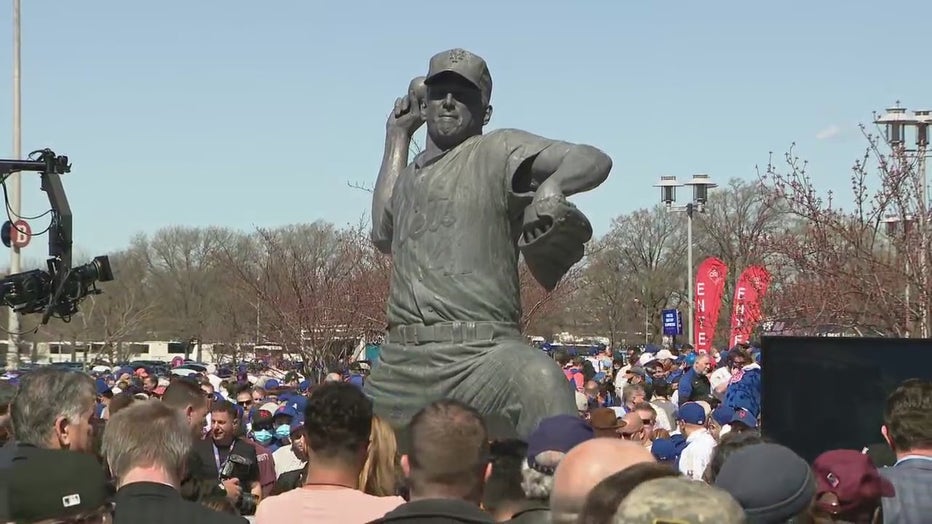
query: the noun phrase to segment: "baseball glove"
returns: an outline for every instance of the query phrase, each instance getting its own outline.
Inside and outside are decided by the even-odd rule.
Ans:
[[[532,275],[548,291],[552,291],[572,266],[581,260],[584,255],[584,245],[591,239],[593,232],[590,222],[583,213],[563,196],[551,196],[540,200],[534,200],[525,210],[523,234],[519,240],[518,246]]]

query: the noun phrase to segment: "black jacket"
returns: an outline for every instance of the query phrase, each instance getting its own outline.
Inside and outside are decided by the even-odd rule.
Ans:
[[[242,517],[213,511],[197,503],[184,500],[179,492],[167,485],[148,482],[141,482],[125,485],[116,492],[114,524],[245,524],[249,521]]]
[[[403,504],[380,519],[376,520],[372,524],[390,523],[395,524],[407,523],[428,524],[494,524],[494,520],[486,513],[473,503],[457,499],[428,499],[414,501]]]

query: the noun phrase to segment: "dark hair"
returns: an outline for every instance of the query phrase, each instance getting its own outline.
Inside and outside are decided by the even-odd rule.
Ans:
[[[560,349],[556,349],[558,350],[553,351],[553,358],[556,362],[562,366],[569,362],[570,358],[569,354],[566,350]]]
[[[588,494],[577,522],[584,524],[606,524],[611,523],[620,503],[635,488],[646,481],[668,477],[678,477],[679,473],[668,465],[655,463],[640,463],[628,467],[602,480]]]
[[[486,426],[482,417],[475,409],[461,402],[450,399],[443,399],[427,405],[414,416],[410,424],[410,451],[409,457],[411,493],[418,494],[427,491],[437,491],[464,498],[476,496],[481,489],[485,468],[489,462],[489,445]]]
[[[724,464],[732,453],[742,448],[749,446],[767,442],[768,441],[755,432],[736,432],[732,431],[723,436],[719,442],[715,447],[709,462],[703,474],[703,480],[713,486],[716,478]]]
[[[190,380],[183,379],[179,379],[172,382],[166,389],[161,398],[162,402],[173,409],[178,410],[183,410],[189,406],[198,407],[206,405],[208,400],[205,394],[196,383]]]
[[[884,422],[890,439],[893,443],[896,452],[905,452],[915,449],[932,447],[932,382],[919,379],[911,379],[904,382],[892,393],[888,396],[884,413]]]
[[[373,411],[371,402],[358,387],[347,383],[327,383],[317,388],[309,397],[305,412],[305,429],[308,445],[317,458],[345,460],[355,460],[361,450],[368,446],[372,424]]]
[[[661,380],[652,383],[654,396],[669,397],[672,393],[672,386],[665,381]]]
[[[210,409],[211,413],[226,413],[233,420],[239,420],[239,412],[236,406],[232,403],[226,400],[221,400],[212,404]]]
[[[108,405],[108,411],[110,418],[116,413],[136,401],[136,399],[132,393],[122,391],[114,396]]]
[[[522,463],[527,452],[527,444],[517,439],[506,439],[490,443],[490,451],[492,470],[483,493],[483,507],[490,513],[494,513],[510,503],[516,504],[525,500],[525,496],[521,486],[522,478],[521,469]]]

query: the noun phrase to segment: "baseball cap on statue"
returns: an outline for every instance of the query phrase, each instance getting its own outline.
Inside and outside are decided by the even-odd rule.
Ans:
[[[424,83],[429,84],[443,73],[455,73],[468,81],[479,89],[486,104],[490,100],[492,88],[492,81],[489,69],[484,59],[466,50],[457,48],[441,52],[435,55],[430,59],[428,73]]]

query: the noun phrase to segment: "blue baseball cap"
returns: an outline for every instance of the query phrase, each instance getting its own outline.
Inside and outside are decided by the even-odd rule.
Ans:
[[[714,409],[711,414],[714,421],[721,426],[731,423],[732,420],[736,413],[734,409],[728,406],[722,405]]]
[[[98,379],[95,381],[96,391],[96,395],[103,395],[112,391],[109,385],[107,385],[106,381],[102,379]]]
[[[279,388],[281,386],[280,385],[279,381],[273,378],[269,378],[271,379],[266,380],[264,384],[263,388],[267,390]]]
[[[279,407],[278,410],[274,413],[274,417],[283,416],[287,416],[293,419],[298,417],[298,413],[296,409],[289,404]]]
[[[535,463],[535,457],[543,452],[552,451],[567,453],[574,447],[594,437],[594,429],[582,419],[573,415],[557,415],[541,420],[537,428],[532,432],[528,438],[527,462],[530,467],[539,470],[539,466]]]
[[[684,423],[696,425],[706,425],[706,416],[705,409],[697,403],[693,402],[687,402],[680,407],[676,418]]]
[[[305,379],[298,383],[298,391],[303,392],[307,392],[309,389],[311,385],[311,381],[307,379]]]
[[[757,428],[758,425],[756,417],[752,416],[749,411],[743,409],[739,409],[734,411],[729,423],[741,423],[751,428]]]
[[[673,462],[679,457],[679,451],[674,442],[670,439],[655,439],[651,446],[651,452],[658,462]]]

